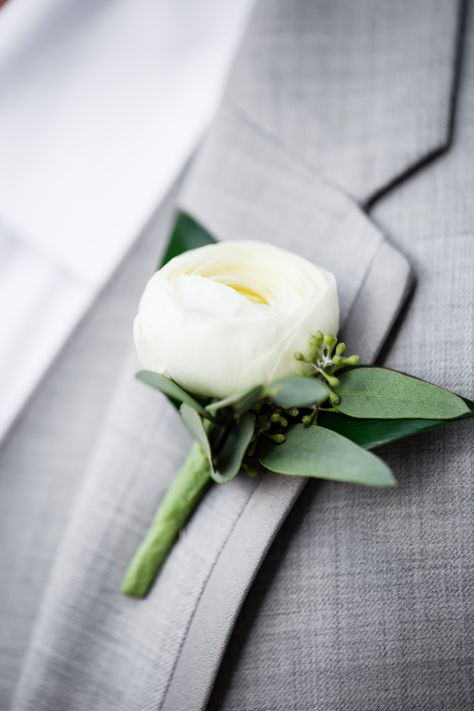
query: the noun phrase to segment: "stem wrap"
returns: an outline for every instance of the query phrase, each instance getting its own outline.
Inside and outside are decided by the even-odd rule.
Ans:
[[[155,580],[157,575],[180,531],[186,523],[205,492],[210,482],[209,464],[199,444],[195,442],[158,508],[154,519],[146,535],[129,564],[122,581],[121,592],[129,597],[140,598],[146,597]]]

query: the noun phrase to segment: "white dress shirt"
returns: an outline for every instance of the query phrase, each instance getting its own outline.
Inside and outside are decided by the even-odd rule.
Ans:
[[[88,0],[82,3],[75,0],[10,0],[0,11],[0,320],[0,437],[6,430],[66,338],[159,203],[211,119],[252,0],[233,0],[232,4],[214,0]]]

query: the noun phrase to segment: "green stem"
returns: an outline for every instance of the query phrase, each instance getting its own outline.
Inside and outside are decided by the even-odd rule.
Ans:
[[[186,459],[174,479],[158,509],[154,519],[146,535],[129,564],[122,582],[121,591],[125,595],[136,598],[145,598],[151,588],[162,565],[174,543],[180,531],[186,523],[210,483],[209,464],[199,444],[194,443]]]

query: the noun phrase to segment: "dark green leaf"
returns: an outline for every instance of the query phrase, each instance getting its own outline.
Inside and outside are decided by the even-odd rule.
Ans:
[[[308,406],[325,401],[328,397],[330,393],[329,388],[321,381],[313,377],[290,376],[281,379],[271,384],[268,389],[266,394],[279,406],[284,408]]]
[[[174,226],[167,246],[159,267],[162,266],[176,256],[186,251],[212,243],[216,241],[214,237],[209,232],[190,216],[184,213],[179,213]]]
[[[394,420],[370,419],[355,419],[339,413],[322,412],[317,416],[319,424],[344,436],[366,449],[371,449],[415,435],[431,429],[449,424],[452,420],[404,419]]]
[[[255,417],[249,413],[245,413],[242,418],[233,425],[220,450],[214,466],[214,470],[211,474],[212,478],[218,483],[224,483],[229,481],[234,478],[240,470],[243,458],[254,433]]]
[[[170,398],[180,403],[185,403],[197,412],[207,419],[212,420],[211,414],[196,400],[186,391],[171,379],[161,374],[150,371],[144,370],[136,374],[137,379],[158,390]]]
[[[462,398],[463,400],[466,404],[472,414],[474,414],[474,402],[466,398]]]
[[[203,451],[212,466],[212,458],[211,449],[206,431],[201,417],[195,410],[185,403],[182,403],[180,409],[181,416],[189,432],[200,445]]]
[[[443,420],[453,419],[468,413],[470,409],[463,399],[445,389],[389,369],[365,367],[352,369],[343,373],[340,377],[340,384],[336,392],[341,398],[337,409],[347,415],[357,418],[380,419],[403,419],[407,418],[418,419]]]
[[[286,442],[277,445],[262,437],[258,452],[259,462],[269,470],[291,476],[306,476],[374,486],[394,486],[395,480],[388,466],[380,459],[340,434],[320,426],[305,427],[299,423],[289,430]]]
[[[249,410],[258,400],[262,396],[263,390],[263,386],[257,386],[242,393],[237,393],[217,402],[212,403],[206,407],[213,414],[219,410],[229,407],[231,407],[234,413],[237,418]]]

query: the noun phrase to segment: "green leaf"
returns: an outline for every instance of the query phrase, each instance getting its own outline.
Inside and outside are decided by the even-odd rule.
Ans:
[[[355,419],[339,413],[320,412],[318,416],[318,424],[346,437],[360,446],[367,449],[371,449],[413,436],[434,428],[449,424],[452,420],[406,419],[389,419],[385,420],[379,419]]]
[[[190,433],[200,445],[209,462],[212,467],[212,456],[211,449],[207,434],[201,417],[195,410],[185,403],[181,403],[180,412],[182,419]]]
[[[169,378],[161,374],[145,370],[141,370],[136,375],[137,379],[158,390],[170,398],[180,403],[185,403],[204,417],[213,421],[212,415],[196,400],[190,394]]]
[[[348,370],[340,376],[340,384],[336,389],[340,399],[337,409],[344,414],[357,418],[380,419],[409,419],[450,420],[469,413],[470,409],[463,399],[447,390],[410,376],[391,370],[378,367],[366,367]]]
[[[263,386],[259,385],[246,391],[229,396],[226,398],[208,405],[206,409],[213,414],[222,409],[229,407],[233,409],[235,417],[238,418],[253,406],[263,394]]]
[[[216,240],[209,232],[190,216],[184,213],[178,213],[170,238],[159,266],[161,267],[173,258],[186,251],[209,244],[214,243]]]
[[[242,418],[232,425],[217,455],[213,453],[206,429],[200,415],[184,402],[180,408],[181,416],[188,430],[199,444],[208,461],[210,468],[210,476],[216,483],[225,483],[234,478],[239,472],[243,458],[254,433],[255,417],[249,413],[244,414]]]
[[[262,437],[258,452],[258,457],[261,464],[272,471],[287,475],[313,477],[382,487],[395,485],[395,480],[389,468],[383,461],[373,454],[360,447],[350,440],[335,432],[320,426],[304,427],[301,423],[289,429],[286,441],[282,444],[277,445]]]
[[[224,483],[229,481],[234,478],[239,473],[244,455],[251,440],[254,432],[255,422],[255,417],[249,413],[245,413],[242,418],[233,425],[218,455],[214,466],[214,470],[211,474],[212,478],[218,483]]]
[[[469,409],[470,413],[473,414],[474,414],[474,401],[472,401],[466,398],[462,398],[465,403]]]
[[[269,386],[266,393],[277,405],[284,408],[308,406],[325,401],[328,397],[330,393],[329,388],[321,381],[314,377],[290,376],[276,381]]]

